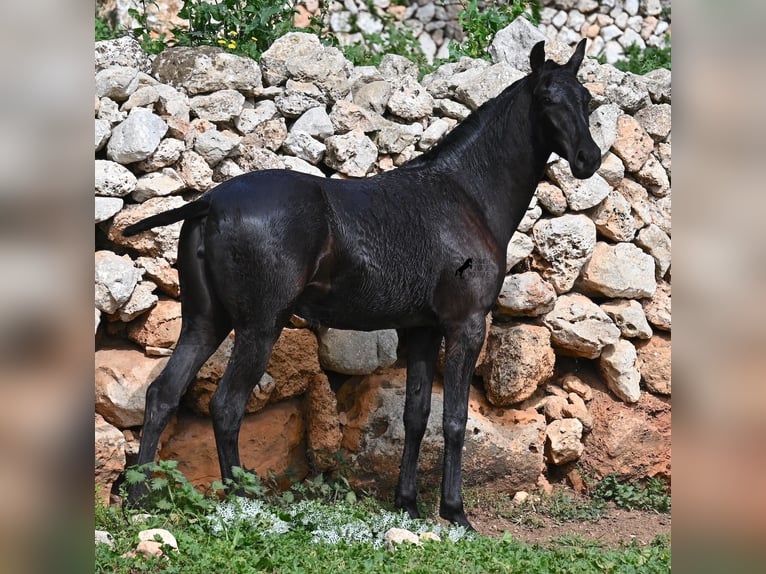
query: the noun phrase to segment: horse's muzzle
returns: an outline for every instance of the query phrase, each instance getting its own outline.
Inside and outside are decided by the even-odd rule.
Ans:
[[[573,175],[577,178],[582,179],[586,179],[592,176],[601,165],[601,152],[599,147],[593,142],[592,144],[578,149],[573,160],[569,163]]]

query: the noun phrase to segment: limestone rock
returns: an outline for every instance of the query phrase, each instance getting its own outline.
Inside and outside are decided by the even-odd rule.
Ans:
[[[418,148],[423,151],[428,150],[441,140],[454,126],[456,122],[443,118],[435,118],[423,132],[418,143]]]
[[[387,102],[387,109],[393,114],[398,117],[408,121],[414,121],[431,115],[433,107],[433,99],[426,89],[415,80],[406,75],[397,84],[393,89],[391,94]]]
[[[646,319],[645,314],[641,305],[638,301],[623,299],[604,303],[601,307],[619,328],[623,337],[630,338],[649,339],[652,335],[652,331]]]
[[[591,257],[596,244],[596,228],[592,220],[584,215],[572,214],[567,214],[557,218],[539,220],[534,226],[532,235],[540,260],[536,262],[541,271],[543,277],[551,283],[559,294],[569,291],[572,287],[586,261]]]
[[[176,47],[168,48],[155,57],[152,68],[153,74],[163,83],[185,90],[189,95],[193,95],[231,89],[250,95],[262,85],[260,68],[255,60],[226,52],[221,48],[209,46],[199,47]]]
[[[618,120],[623,114],[622,110],[615,104],[607,104],[599,106],[589,117],[589,127],[594,140],[601,150],[603,156],[607,154],[617,139],[617,130]]]
[[[150,281],[144,281],[137,284],[130,297],[126,303],[122,305],[119,311],[119,319],[124,322],[129,322],[156,304],[158,297],[152,293],[156,289],[156,285]]]
[[[505,62],[514,69],[526,74],[530,72],[529,54],[535,44],[546,39],[542,32],[525,18],[516,18],[513,22],[498,32],[487,50],[494,63]]]
[[[665,331],[671,331],[671,284],[664,281],[659,281],[657,290],[651,298],[642,300],[641,302],[648,321],[656,328]]]
[[[124,470],[125,464],[125,439],[122,433],[115,427],[107,422],[100,414],[95,413],[95,484],[100,502],[104,505],[108,505],[112,486]]]
[[[143,172],[150,172],[159,170],[165,167],[171,166],[177,162],[186,147],[184,142],[175,138],[167,137],[162,140],[156,150],[145,160],[136,164],[136,167]]]
[[[383,80],[379,80],[363,84],[357,89],[353,90],[353,103],[381,115],[385,112],[387,104],[392,92],[392,85],[388,82]]]
[[[573,373],[568,373],[561,379],[560,383],[564,390],[578,394],[584,401],[590,401],[593,397],[593,390],[583,380]]]
[[[163,292],[171,297],[178,298],[180,294],[180,290],[178,274],[177,270],[171,266],[166,260],[160,257],[138,257],[135,261],[136,265],[145,270],[145,277],[152,280],[159,288]]]
[[[568,163],[563,159],[548,165],[547,174],[558,186],[564,194],[570,209],[574,211],[581,211],[595,206],[607,196],[610,190],[609,184],[597,173],[584,180],[578,179],[573,176]]]
[[[644,130],[638,121],[628,114],[619,117],[617,124],[617,137],[612,147],[613,152],[620,157],[623,161],[627,170],[632,173],[637,172],[644,164],[649,157],[653,149],[653,140]]]
[[[573,392],[568,395],[568,403],[563,406],[562,411],[563,416],[567,418],[573,418],[579,420],[583,427],[583,431],[587,433],[591,431],[594,423],[593,418],[589,412],[583,399],[578,394]]]
[[[320,471],[336,467],[336,455],[341,448],[342,435],[338,415],[336,398],[325,375],[319,375],[314,377],[310,383],[306,397],[306,409],[307,443],[310,457],[315,468]]]
[[[94,134],[94,144],[96,152],[100,151],[106,144],[111,134],[111,125],[109,121],[102,119],[95,119]]]
[[[636,365],[637,355],[635,347],[625,339],[621,339],[614,344],[606,346],[600,355],[599,366],[602,374],[610,390],[619,398],[625,402],[630,403],[638,402],[641,394],[639,384],[641,376]]]
[[[245,96],[233,89],[223,89],[208,95],[199,95],[190,99],[190,106],[192,111],[198,118],[208,120],[212,122],[231,122],[235,117],[239,117],[243,110],[245,100]]]
[[[670,104],[654,104],[641,109],[634,116],[645,132],[651,136],[656,141],[662,141],[668,136],[671,130],[671,108]]]
[[[496,317],[538,316],[548,312],[552,309],[557,294],[551,284],[541,278],[537,272],[526,272],[521,274],[509,275],[505,279],[493,313]]]
[[[577,418],[569,418],[554,421],[549,424],[546,430],[546,440],[545,447],[546,457],[549,462],[556,465],[561,465],[579,459],[585,449],[581,442],[583,430],[583,425]]]
[[[115,313],[118,309],[128,301],[142,275],[142,271],[135,267],[129,256],[119,256],[109,251],[102,250],[95,253],[95,307],[107,314]]]
[[[603,242],[597,242],[591,258],[582,268],[580,286],[586,293],[615,298],[635,298],[650,297],[654,294],[656,287],[653,258],[631,243],[619,243],[613,246]]]
[[[554,346],[566,354],[593,359],[598,357],[604,346],[618,342],[621,333],[609,317],[598,306],[583,295],[574,293],[569,295],[562,295],[557,299],[553,310],[544,317],[543,322],[551,330],[551,340]]]
[[[97,197],[94,198],[95,206],[95,223],[106,221],[120,211],[123,207],[124,203],[123,199],[116,197]]]
[[[331,103],[345,99],[350,93],[349,75],[353,66],[337,48],[326,46],[315,52],[303,55],[295,55],[287,59],[285,63],[288,75],[297,81],[314,83],[323,93],[327,101]]]
[[[296,32],[291,32],[276,40],[272,44],[261,56],[260,63],[263,73],[263,79],[266,84],[272,86],[282,84],[287,80],[288,72],[286,63],[288,59],[303,56],[314,56],[323,49],[318,37],[312,34]]]
[[[599,233],[611,240],[619,242],[627,242],[632,241],[636,233],[637,225],[631,210],[631,204],[622,194],[615,190],[610,190],[606,198],[598,205],[588,212],[589,217],[593,220]]]
[[[113,128],[107,147],[107,157],[119,163],[125,164],[140,161],[149,157],[157,148],[162,138],[168,130],[168,125],[158,116],[149,110],[142,108],[133,108],[125,120]]]
[[[275,98],[275,102],[276,106],[282,115],[288,118],[296,118],[302,115],[307,110],[315,107],[324,106],[326,103],[326,97],[316,85],[310,82],[300,82],[292,80],[288,80],[286,86],[285,92]]]
[[[144,347],[173,348],[178,340],[181,328],[181,303],[174,300],[161,298],[150,311],[129,325],[128,330],[129,339]]]
[[[274,102],[270,100],[258,101],[253,105],[246,101],[240,115],[234,118],[234,124],[238,131],[243,134],[247,134],[253,131],[257,126],[263,122],[278,118],[279,114],[278,110]]]
[[[667,335],[659,333],[650,339],[636,344],[636,348],[638,359],[637,366],[646,387],[650,392],[665,395],[671,395],[671,338]]]
[[[617,188],[621,183],[625,175],[625,167],[619,157],[609,151],[602,159],[601,165],[597,171],[597,173],[603,177],[610,186]]]
[[[191,150],[187,150],[182,153],[178,167],[182,179],[186,186],[194,190],[201,191],[206,191],[214,186],[213,175],[213,171],[208,162],[201,155]]]
[[[498,63],[482,70],[471,78],[461,78],[455,89],[456,99],[467,106],[474,111],[485,102],[495,97],[514,82],[522,78],[525,74],[504,63]]]
[[[329,116],[336,134],[342,134],[354,130],[362,132],[370,132],[375,130],[382,126],[383,122],[382,118],[378,117],[374,113],[351,102],[343,101],[335,102]]]
[[[240,137],[233,133],[228,131],[221,132],[214,130],[209,130],[199,134],[195,139],[194,144],[194,150],[203,157],[210,167],[214,167],[224,159],[233,153],[241,141]]]
[[[347,382],[337,393],[341,420],[343,424],[343,443],[355,487],[393,488],[398,478],[398,468],[404,436],[403,412],[405,400],[405,373],[403,369],[390,371]],[[484,484],[494,480],[502,480],[504,486],[512,490],[533,489],[543,467],[542,452],[545,423],[543,416],[531,411],[519,411],[493,408],[480,391],[471,388],[463,460],[463,477],[465,486]],[[433,391],[430,416],[421,448],[418,469],[421,488],[437,488],[441,480],[443,448],[442,428],[443,410],[443,391],[437,384]]]
[[[513,267],[528,257],[532,252],[534,248],[534,242],[528,235],[515,231],[507,247],[506,254],[506,273],[509,273]]]
[[[322,141],[335,133],[335,129],[330,117],[324,108],[318,107],[307,110],[300,118],[298,118],[294,123],[290,131],[294,133],[300,132],[305,133]]]
[[[302,132],[291,131],[284,140],[283,145],[284,151],[314,165],[320,162],[324,156],[326,148],[325,144],[315,139],[306,133]]]
[[[96,412],[111,424],[121,429],[138,426],[143,423],[146,391],[149,385],[160,373],[169,359],[148,357],[139,351],[132,349],[103,349],[95,352],[95,398]]]
[[[360,131],[352,131],[346,134],[337,135],[326,138],[325,143],[327,147],[325,161],[328,166],[352,177],[363,177],[369,172],[377,159],[378,151],[374,143]]]
[[[422,546],[422,543],[417,535],[407,529],[397,528],[391,528],[384,533],[384,539],[386,546],[389,550],[394,550],[399,545],[405,543],[413,544],[417,546]]]
[[[104,69],[96,73],[95,78],[95,92],[98,98],[108,97],[116,101],[125,101],[138,87],[139,82],[137,69],[130,67],[116,66]]]
[[[116,66],[121,66],[135,68],[144,72],[149,71],[151,64],[149,55],[142,48],[138,41],[130,35],[128,35],[115,39],[95,42],[95,70],[98,71]]]
[[[660,197],[666,196],[670,189],[670,181],[664,167],[654,154],[650,154],[643,166],[635,174],[636,179],[640,182],[654,195]]]
[[[172,168],[164,168],[160,171],[157,171],[146,174],[138,179],[135,189],[132,193],[131,197],[138,202],[143,202],[150,198],[155,197],[165,196],[178,193],[186,188],[185,183],[181,176]]]
[[[253,470],[264,480],[272,474],[280,488],[287,488],[296,480],[302,480],[308,473],[308,462],[306,458],[306,432],[304,421],[302,401],[297,398],[267,406],[257,413],[244,415],[239,442],[242,466]],[[181,416],[159,453],[160,460],[178,460],[178,468],[195,487],[207,490],[213,481],[221,479],[212,424],[208,417]]]
[[[546,210],[549,214],[556,216],[561,216],[566,212],[567,206],[567,201],[565,196],[560,188],[546,181],[542,181],[538,185],[536,192],[536,196],[539,202]]]
[[[552,377],[555,357],[550,341],[550,332],[543,327],[523,324],[519,324],[508,327],[491,326],[487,344],[488,357],[481,368],[488,399],[495,405],[506,406],[518,403],[530,397],[538,387],[548,381]]]
[[[642,248],[653,257],[655,264],[656,277],[660,279],[665,276],[671,264],[671,240],[669,236],[656,225],[652,224],[639,231],[635,243]]]
[[[112,197],[123,197],[128,195],[135,190],[137,183],[137,179],[133,173],[122,165],[113,161],[105,160],[95,160],[95,192],[97,196]]]
[[[396,353],[398,338],[395,330],[389,330],[365,332],[359,331],[347,331],[335,329],[326,329],[321,332],[319,338],[319,360],[323,368],[340,373],[354,375],[369,374],[380,368],[391,366],[396,360]]]

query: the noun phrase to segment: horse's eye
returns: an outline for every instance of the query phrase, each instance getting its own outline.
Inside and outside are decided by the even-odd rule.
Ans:
[[[544,105],[549,105],[553,104],[553,100],[548,96],[543,96],[541,99],[541,103]]]

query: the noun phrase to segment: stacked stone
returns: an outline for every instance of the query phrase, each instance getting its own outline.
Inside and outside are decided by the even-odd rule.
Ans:
[[[258,62],[211,48],[177,48],[150,59],[130,37],[96,43],[95,154],[97,239],[95,293],[97,339],[113,341],[96,352],[98,435],[108,437],[104,459],[120,461],[135,450],[135,428],[141,425],[145,388],[164,366],[180,331],[179,284],[175,267],[180,222],[125,239],[120,232],[133,222],[188,202],[223,181],[245,172],[267,168],[290,169],[327,177],[363,177],[395,168],[430,148],[470,112],[527,72],[529,51],[542,34],[521,18],[498,35],[492,48],[494,63],[466,58],[441,67],[420,82],[415,65],[400,56],[386,55],[379,67],[353,67],[336,48],[325,47],[311,34],[291,33],[277,40]],[[670,73],[662,69],[640,77],[586,59],[579,75],[594,97],[590,128],[604,156],[600,171],[587,181],[574,180],[566,162],[554,157],[508,249],[506,280],[494,311],[486,352],[476,373],[484,379],[486,398],[476,398],[468,415],[477,432],[467,443],[467,458],[481,461],[486,448],[514,450],[504,459],[528,470],[522,477],[539,476],[547,434],[546,462],[563,465],[581,452],[583,435],[592,426],[581,387],[554,376],[555,357],[574,356],[596,361],[609,390],[623,402],[636,403],[643,391],[670,395]],[[306,435],[282,436],[288,454],[307,438],[317,467],[329,466],[340,445],[364,462],[366,451],[387,452],[380,442],[389,438],[396,451],[402,427],[385,413],[370,412],[388,401],[361,400],[363,393],[391,393],[391,384],[352,385],[338,407],[322,369],[363,377],[392,365],[396,359],[396,332],[361,333],[324,330],[316,341],[310,330],[287,330],[248,405],[248,412],[298,420]],[[187,397],[190,408],[204,415],[231,348],[229,339],[201,371]],[[564,61],[572,49],[548,44],[549,57]],[[501,412],[510,406],[530,413],[505,419]],[[142,351],[114,346],[114,338],[129,340]],[[384,415],[392,426],[381,435],[378,420]],[[387,458],[376,474],[396,468]],[[217,474],[206,467],[203,477]],[[479,482],[496,478],[476,475]]]
[[[661,47],[670,39],[671,25],[665,11],[670,5],[669,0],[543,0],[542,4],[540,28],[548,39],[572,45],[584,37],[590,39],[587,54],[593,57],[604,56],[607,62],[611,64],[624,59],[624,50],[633,44],[644,50],[647,46]]]

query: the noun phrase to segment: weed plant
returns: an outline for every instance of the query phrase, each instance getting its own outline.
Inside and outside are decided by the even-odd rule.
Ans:
[[[320,476],[296,485],[285,493],[271,493],[256,476],[239,468],[229,483],[216,482],[206,496],[196,492],[172,460],[129,470],[125,482],[144,482],[152,496],[152,514],[96,505],[95,528],[109,531],[115,539],[114,549],[100,543],[95,549],[95,573],[129,574],[137,572],[159,572],[192,574],[278,572],[282,573],[305,572],[319,573],[358,572],[392,573],[409,572],[477,573],[482,572],[584,572],[668,572],[670,568],[670,539],[661,536],[644,548],[634,544],[611,549],[573,537],[560,537],[544,547],[517,542],[507,534],[500,538],[487,538],[426,520],[415,520],[386,508],[374,499],[353,492],[343,478],[328,480]],[[156,527],[168,528],[178,540],[179,552],[164,547],[164,557],[131,556],[140,530]],[[393,526],[417,532],[431,531],[440,535],[441,541],[424,540],[422,546],[404,545],[390,551],[383,547],[383,533]],[[564,520],[579,520],[588,514],[566,497],[552,498],[546,507]],[[255,498],[243,498],[223,491],[249,491]]]

